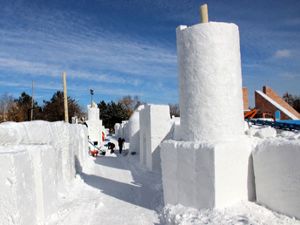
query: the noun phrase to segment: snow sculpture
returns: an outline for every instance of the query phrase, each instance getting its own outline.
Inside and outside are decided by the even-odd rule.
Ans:
[[[96,103],[92,102],[92,104],[87,106],[88,110],[88,119],[86,122],[88,126],[88,128],[89,140],[93,143],[94,143],[98,146],[100,146],[102,143],[102,120],[100,120],[100,111]]]
[[[164,198],[165,203],[179,204],[200,209],[225,207],[233,204],[238,201],[253,198],[253,183],[248,184],[248,176],[252,178],[252,173],[248,174],[248,163],[251,150],[250,142],[244,134],[241,69],[238,27],[234,24],[210,22],[195,25],[190,27],[180,25],[177,29],[177,41],[180,89],[180,132],[173,136],[179,141],[171,140],[166,141],[161,144],[162,176],[163,180]]]

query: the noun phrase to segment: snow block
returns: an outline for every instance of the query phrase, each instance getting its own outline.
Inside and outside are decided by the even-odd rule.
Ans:
[[[114,126],[115,136],[117,138],[121,137],[119,135],[120,123],[116,123]]]
[[[70,128],[70,137],[73,137],[71,141],[70,142],[70,146],[73,150],[75,162],[75,168],[77,172],[82,172],[84,168],[88,166],[88,162],[89,162],[88,158],[90,157],[88,153],[88,145],[89,147],[88,140],[88,132],[86,127],[82,125],[77,124],[75,125],[71,125]]]
[[[56,211],[56,205],[58,197],[59,182],[61,178],[57,172],[57,162],[55,161],[57,152],[52,146],[46,145],[42,145],[38,146],[27,146],[27,150],[33,167],[34,183],[34,187],[36,198],[36,202],[37,212],[36,214],[38,223],[44,222],[46,218]]]
[[[24,146],[11,146],[9,147],[0,147],[0,212],[1,224],[9,225],[13,225],[17,224],[20,225],[37,224],[37,220],[36,216],[37,212],[36,198],[34,182],[35,182],[34,172],[34,168],[28,153],[27,151],[28,147]]]
[[[69,147],[70,141],[70,127],[74,126],[76,125],[65,124],[67,123],[61,122],[54,122],[52,123],[51,124],[51,134],[50,145],[54,147],[55,149],[59,151],[57,158],[58,162],[60,162],[58,165],[59,169],[58,174],[59,172],[62,176],[61,183],[60,187],[63,188],[68,185],[70,185],[73,180],[75,176],[74,151]]]
[[[82,153],[82,158],[84,154],[87,158],[88,150],[84,147],[78,150],[79,146],[71,143],[82,142],[85,147],[87,144],[87,138],[86,134],[79,134],[82,132],[86,133],[86,127],[82,125],[72,125],[67,123],[61,122],[31,121],[33,122],[26,122],[18,123],[12,122],[2,123],[0,126],[0,145],[16,145],[20,144],[35,145],[42,145],[47,144],[52,146],[59,152],[55,155],[57,164],[58,172],[62,175],[63,179],[61,179],[61,190],[66,185],[70,185],[75,176],[75,152]],[[82,164],[85,160],[83,158],[81,162]]]
[[[122,121],[118,134],[119,137],[124,138],[126,142],[129,142],[129,132],[128,121]]]
[[[88,155],[87,128],[82,125],[72,125],[61,122],[57,122],[51,123],[43,121],[33,121],[35,122],[13,123],[8,123],[0,124],[0,140],[0,211],[1,224],[18,224],[22,225],[33,224],[43,224],[48,216],[57,210],[57,202],[58,194],[67,190],[72,183],[75,177],[75,161],[77,160],[79,165],[84,165]],[[3,130],[8,132],[2,132]]]
[[[243,137],[239,140],[212,144],[195,142],[186,142],[169,140],[161,143],[162,175],[165,204],[181,204],[185,206],[192,207],[199,209],[218,208],[229,206],[239,201],[248,199],[248,192],[249,188],[248,179],[248,163],[251,150],[251,146],[249,140]]]
[[[254,170],[257,200],[257,202],[281,213],[300,219],[300,202],[299,198],[300,194],[300,140],[288,140],[281,138],[274,139],[265,140],[258,145],[253,153]]]
[[[147,167],[150,171],[156,171],[160,172],[161,170],[160,147],[160,143],[170,135],[170,131],[172,126],[172,122],[170,116],[169,109],[169,105],[145,105],[144,109],[141,110],[140,115],[140,162]]]
[[[131,152],[135,152],[139,153],[140,149],[140,112],[144,107],[144,105],[140,105],[134,112],[130,118],[128,123],[129,131],[130,149]]]

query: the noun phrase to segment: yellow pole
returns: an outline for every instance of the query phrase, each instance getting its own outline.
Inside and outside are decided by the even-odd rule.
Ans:
[[[203,4],[202,6],[201,4],[200,11],[201,19],[201,23],[208,23],[208,8],[207,4]]]
[[[66,72],[63,72],[62,77],[63,77],[63,81],[64,97],[64,108],[65,122],[69,122],[68,109],[68,105],[67,90],[66,74]]]

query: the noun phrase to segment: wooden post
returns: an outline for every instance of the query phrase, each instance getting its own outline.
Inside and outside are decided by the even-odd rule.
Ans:
[[[31,122],[33,120],[33,116],[34,104],[34,81],[32,81],[32,97],[31,112],[31,117],[30,115],[31,119],[30,118]]]
[[[201,23],[208,23],[208,8],[207,4],[203,4],[205,5],[201,5],[200,10],[201,19]]]
[[[63,81],[64,97],[64,108],[65,122],[69,122],[68,109],[68,105],[67,90],[66,76],[66,72],[63,72],[62,77],[63,77]]]

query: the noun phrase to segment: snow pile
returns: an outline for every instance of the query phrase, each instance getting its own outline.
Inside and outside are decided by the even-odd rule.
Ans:
[[[244,128],[243,111],[241,70],[240,49],[239,34],[238,27],[234,24],[210,22],[195,25],[190,27],[180,26],[177,29],[177,41],[179,72],[180,90],[180,110],[182,134],[182,140],[189,141],[203,141],[222,140],[243,134]]]
[[[75,161],[77,162],[77,166],[82,168],[85,163],[87,155],[87,131],[85,126],[79,125],[71,125],[60,122],[51,123],[43,121],[33,121],[35,122],[13,123],[2,123],[0,126],[0,172],[1,179],[0,188],[0,217],[4,224],[18,224],[22,225],[42,223],[51,214],[56,210],[56,204],[59,194],[65,192],[72,183],[75,177]]]
[[[284,138],[288,140],[298,140],[296,139],[300,140],[300,131],[280,131],[277,136],[280,137]]]
[[[228,208],[222,209],[215,209],[197,210],[193,208],[188,208],[181,205],[171,206],[173,205],[168,205],[165,207],[161,216],[164,224],[169,225],[204,225],[208,224],[213,225],[241,225],[245,224],[258,225],[299,225],[300,221],[275,213],[265,208],[254,203],[248,202],[242,202]]]
[[[253,154],[253,159],[254,167],[257,202],[262,204],[274,210],[300,219],[300,202],[299,198],[300,194],[300,140],[288,140],[281,138],[265,140],[258,144]]]
[[[251,126],[246,132],[247,135],[256,137],[264,139],[265,138],[273,138],[277,136],[277,132],[276,129],[269,126]]]

